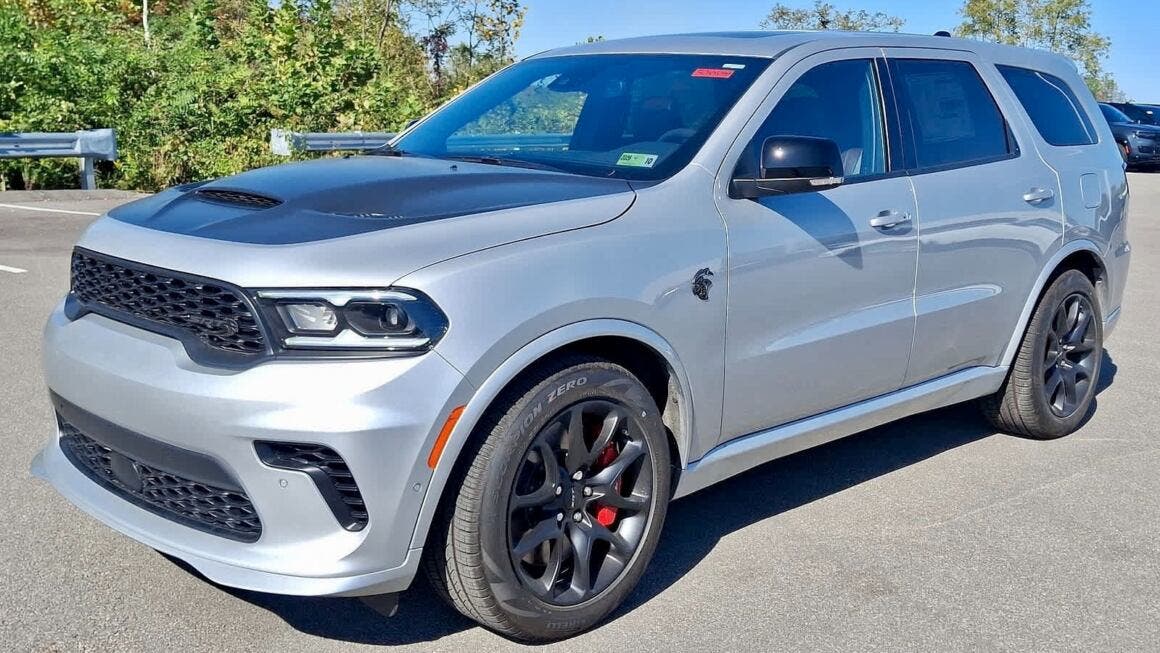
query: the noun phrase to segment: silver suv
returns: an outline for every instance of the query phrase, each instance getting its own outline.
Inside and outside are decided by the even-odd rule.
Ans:
[[[1119,316],[1128,264],[1126,176],[1113,136],[1071,62],[1050,54],[938,37],[829,33],[714,33],[612,41],[546,52],[505,69],[420,121],[373,155],[295,163],[172,189],[115,209],[94,223],[73,253],[71,291],[46,324],[43,361],[58,428],[33,467],[72,502],[101,521],[229,586],[294,595],[390,595],[408,588],[421,568],[455,608],[493,630],[525,641],[563,638],[594,625],[631,593],[655,551],[669,501],[770,460],[917,412],[975,399],[998,430],[1033,438],[1056,438],[1076,429],[1092,406],[1106,338]]]

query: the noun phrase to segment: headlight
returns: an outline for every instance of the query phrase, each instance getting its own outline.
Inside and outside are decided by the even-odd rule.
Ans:
[[[1150,131],[1136,131],[1135,133],[1136,137],[1144,139],[1153,140],[1160,140],[1160,132]]]
[[[366,355],[420,353],[431,349],[448,328],[447,318],[430,299],[416,291],[401,289],[379,290],[339,290],[272,289],[257,291],[260,309],[285,351],[323,351]]]

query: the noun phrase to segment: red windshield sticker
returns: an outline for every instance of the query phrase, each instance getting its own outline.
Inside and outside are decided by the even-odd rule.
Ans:
[[[692,77],[699,78],[706,78],[727,79],[731,77],[735,71],[731,69],[699,68],[692,71]]]

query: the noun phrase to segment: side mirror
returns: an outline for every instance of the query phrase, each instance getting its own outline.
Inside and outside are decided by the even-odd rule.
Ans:
[[[844,165],[841,153],[836,143],[830,139],[800,136],[773,136],[766,139],[762,145],[757,179],[735,178],[732,183],[734,197],[752,199],[766,196],[824,190],[843,184]]]

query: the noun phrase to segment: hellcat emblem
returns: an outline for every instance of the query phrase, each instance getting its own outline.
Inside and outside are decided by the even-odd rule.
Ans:
[[[692,292],[698,298],[704,301],[708,301],[709,297],[709,291],[713,284],[709,277],[713,276],[713,272],[708,268],[703,268],[696,273],[692,285]]]

